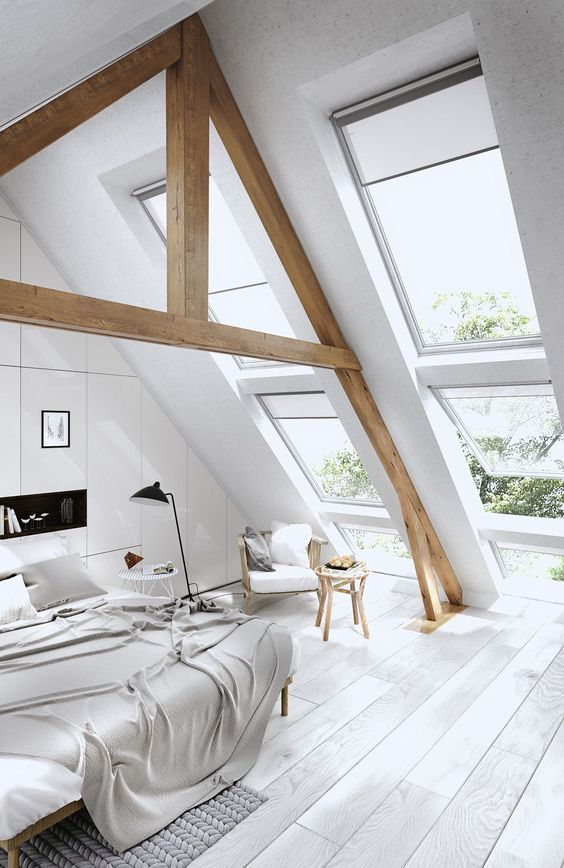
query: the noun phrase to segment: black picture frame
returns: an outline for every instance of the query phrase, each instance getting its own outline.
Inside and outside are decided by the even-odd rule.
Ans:
[[[70,447],[70,411],[64,410],[41,410],[41,448],[66,448]]]

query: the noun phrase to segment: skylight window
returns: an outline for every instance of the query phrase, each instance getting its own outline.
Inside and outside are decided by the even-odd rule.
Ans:
[[[509,578],[524,578],[554,581],[564,581],[564,555],[558,554],[539,549],[535,550],[517,546],[511,547],[498,543],[497,550],[502,562],[505,575]]]
[[[329,400],[323,392],[267,394],[258,396],[265,410],[322,500],[357,503],[381,504],[381,500]]]
[[[439,393],[446,409],[457,427],[468,464],[479,491],[482,502],[488,511],[531,516],[555,518],[564,516],[564,441],[561,424],[552,388],[549,384],[440,389]]]
[[[411,571],[407,567],[412,563],[410,554],[403,541],[397,532],[385,529],[369,530],[353,526],[337,525],[342,535],[359,560],[363,560],[371,570],[388,574],[402,576]]]
[[[272,290],[268,284],[252,252],[218,188],[210,177],[209,263],[209,305],[210,319],[225,324],[293,338],[295,334]],[[164,182],[141,191],[136,194],[162,239],[166,244],[166,187]],[[242,367],[272,366],[280,363],[236,356],[237,363]]]
[[[451,71],[434,76],[335,116],[364,200],[375,234],[409,324],[420,349],[509,340],[524,342],[540,334],[531,290],[483,76],[477,62],[471,62]]]

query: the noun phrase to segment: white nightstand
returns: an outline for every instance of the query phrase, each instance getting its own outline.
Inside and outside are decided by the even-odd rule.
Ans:
[[[152,596],[155,589],[157,597],[163,595],[158,593],[160,589],[164,590],[165,595],[174,599],[175,596],[172,579],[178,574],[178,569],[174,568],[171,572],[154,574],[144,575],[142,566],[135,566],[130,569],[124,568],[118,572],[124,587],[129,587],[137,593],[142,593],[148,596]]]

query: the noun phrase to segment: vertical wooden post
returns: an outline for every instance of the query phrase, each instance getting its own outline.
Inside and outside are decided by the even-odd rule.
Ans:
[[[416,570],[417,577],[427,619],[435,621],[442,615],[442,606],[439,598],[428,539],[422,524],[415,509],[409,500],[405,500],[402,504],[402,509],[412,557]]]
[[[199,17],[195,15],[182,22],[180,60],[166,70],[167,215],[167,312],[195,319],[208,320],[208,244],[209,222],[209,79],[210,53],[209,40]]]

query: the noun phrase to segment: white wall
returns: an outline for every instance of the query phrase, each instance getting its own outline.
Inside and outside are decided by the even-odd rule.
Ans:
[[[0,498],[23,494],[79,488],[88,489],[88,527],[67,531],[69,550],[79,552],[98,580],[106,584],[120,584],[117,574],[127,550],[139,552],[150,562],[172,559],[181,569],[181,559],[172,509],[138,506],[129,502],[129,496],[143,486],[160,480],[164,490],[174,492],[190,576],[202,588],[211,588],[239,578],[236,536],[247,522],[131,369],[109,339],[0,322]],[[68,286],[5,203],[0,200],[0,276],[70,291]],[[71,413],[71,446],[64,449],[41,449],[41,409],[68,409]],[[176,591],[184,593],[184,582],[181,573],[176,579]]]

